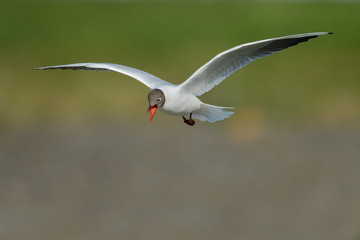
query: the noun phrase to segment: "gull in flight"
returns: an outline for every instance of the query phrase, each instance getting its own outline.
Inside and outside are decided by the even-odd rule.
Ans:
[[[192,127],[195,123],[194,118],[203,121],[216,122],[229,117],[234,113],[225,109],[231,108],[215,106],[204,103],[197,98],[207,92],[220,83],[231,74],[255,60],[264,57],[319,36],[322,35],[333,34],[330,32],[318,32],[314,33],[309,33],[293,35],[251,42],[234,47],[217,55],[204,65],[192,74],[189,78],[179,85],[175,85],[163,80],[148,73],[137,69],[122,65],[110,63],[81,63],[34,68],[36,70],[59,69],[106,71],[118,72],[129,76],[139,81],[149,87],[151,91],[148,95],[150,118],[150,123],[157,109],[167,114],[182,116],[184,122]],[[190,115],[188,119],[184,116]]]

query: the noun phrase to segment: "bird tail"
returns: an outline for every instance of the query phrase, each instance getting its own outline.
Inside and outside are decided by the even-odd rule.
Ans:
[[[193,112],[192,117],[200,120],[201,121],[205,121],[214,122],[222,120],[226,118],[228,118],[234,113],[226,110],[224,109],[234,109],[230,107],[223,107],[215,106],[203,103],[201,103],[201,106],[199,110],[195,112]]]

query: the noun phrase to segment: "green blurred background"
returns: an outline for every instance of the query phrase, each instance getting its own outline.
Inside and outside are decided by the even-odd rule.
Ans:
[[[358,56],[360,52],[360,4],[356,2],[326,2],[216,1],[210,2],[192,1],[0,1],[0,8],[0,228],[0,239],[266,239],[359,239],[360,235],[360,148],[360,72]],[[82,62],[113,62],[141,69],[172,83],[181,83],[197,69],[220,52],[243,43],[280,36],[317,31],[330,31],[336,34],[321,37],[252,63],[231,76],[200,99],[209,104],[235,107],[235,116],[215,124],[199,122],[192,128],[184,124],[181,118],[157,113],[151,125],[146,114],[148,89],[139,82],[121,74],[106,72],[59,71],[31,71],[35,67]]]

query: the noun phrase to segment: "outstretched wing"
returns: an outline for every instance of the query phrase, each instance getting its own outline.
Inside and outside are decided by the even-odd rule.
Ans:
[[[146,72],[133,68],[117,64],[109,63],[78,63],[76,64],[61,65],[35,68],[34,70],[60,69],[82,70],[99,71],[109,71],[118,72],[129,76],[139,81],[147,86],[151,89],[157,88],[158,86],[165,85],[171,85],[167,82]]]
[[[319,32],[315,33],[311,33],[294,35],[275,38],[253,42],[237,46],[221,53],[216,56],[200,68],[181,84],[178,86],[184,91],[199,96],[212,89],[212,88],[220,83],[231,74],[255,60],[272,54],[287,48],[309,40],[310,39],[315,38],[321,35],[332,34],[329,32]]]

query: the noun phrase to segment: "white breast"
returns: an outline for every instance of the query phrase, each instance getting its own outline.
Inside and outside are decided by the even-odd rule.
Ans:
[[[186,115],[200,109],[201,101],[195,96],[191,94],[186,94],[180,90],[177,86],[164,86],[160,88],[164,93],[165,97],[165,102],[163,106],[159,110],[167,114],[176,115]]]

